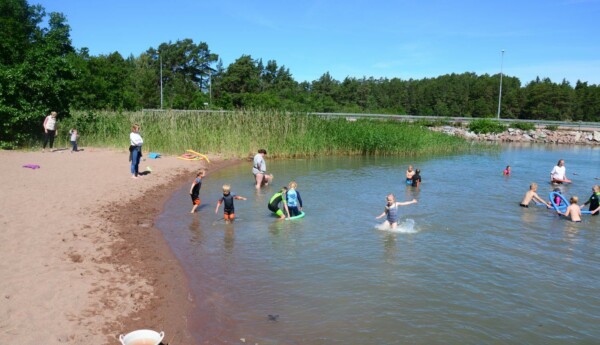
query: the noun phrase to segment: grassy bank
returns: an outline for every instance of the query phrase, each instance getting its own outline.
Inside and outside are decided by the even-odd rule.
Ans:
[[[77,127],[81,135],[80,146],[97,146],[127,148],[131,123],[140,123],[146,152],[151,151],[173,154],[179,154],[189,149],[204,153],[219,153],[226,157],[247,157],[261,148],[268,149],[270,157],[308,157],[320,155],[397,155],[408,156],[446,154],[469,151],[482,148],[459,138],[429,131],[420,125],[391,121],[367,120],[348,121],[342,118],[328,119],[309,115],[269,111],[248,110],[228,113],[168,112],[74,112],[71,118],[61,120],[61,135],[58,139],[66,144],[68,128]]]

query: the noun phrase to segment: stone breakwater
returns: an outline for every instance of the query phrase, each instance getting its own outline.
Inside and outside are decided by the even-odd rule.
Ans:
[[[465,128],[449,126],[444,126],[440,127],[430,127],[431,130],[465,138],[471,140],[501,142],[522,142],[543,143],[566,144],[600,145],[600,131],[588,130],[564,130],[566,129],[551,130],[539,128],[535,130],[523,130],[512,128],[508,128],[505,132],[494,134],[479,134],[472,132]]]

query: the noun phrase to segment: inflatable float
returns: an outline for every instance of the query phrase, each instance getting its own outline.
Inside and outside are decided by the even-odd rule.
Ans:
[[[552,191],[549,195],[550,201],[551,204],[555,211],[560,211],[558,212],[565,213],[567,209],[567,208],[570,204],[569,202],[561,193]],[[591,211],[581,210],[582,215],[583,214],[591,214]],[[556,202],[558,199],[558,203]]]
[[[296,216],[288,218],[284,218],[287,220],[294,220],[302,218],[306,215],[305,214],[302,210],[297,216]]]
[[[183,154],[177,157],[178,159],[194,161],[201,160],[203,159],[210,163],[210,161],[206,155],[204,155],[192,150],[186,150],[186,153]]]

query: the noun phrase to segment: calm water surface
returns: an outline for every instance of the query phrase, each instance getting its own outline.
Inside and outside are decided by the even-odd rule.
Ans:
[[[197,306],[190,325],[199,342],[209,344],[240,344],[242,338],[249,344],[575,344],[600,342],[600,217],[584,216],[583,224],[570,223],[542,207],[521,208],[517,205],[533,180],[540,184],[539,194],[545,198],[550,190],[549,173],[560,157],[566,160],[567,174],[575,182],[563,191],[586,201],[600,174],[600,149],[585,147],[506,147],[499,153],[412,160],[393,158],[345,157],[304,160],[268,161],[275,178],[274,185],[258,192],[253,188],[250,162],[210,174],[204,180],[201,192],[202,203],[197,214],[190,215],[189,184],[175,193],[157,222],[188,274]],[[266,205],[272,193],[292,179],[298,182],[307,217],[294,221],[279,221],[271,217]],[[401,207],[400,230],[393,232],[378,229],[374,217],[382,213],[387,193],[394,193],[399,201],[418,198],[419,204]],[[233,192],[249,199],[235,202],[237,222],[227,226],[214,211],[223,183],[231,183]],[[419,191],[403,185],[404,172],[409,163],[422,170],[423,183]],[[512,165],[513,176],[501,176],[506,164]],[[268,315],[280,315],[275,322]]]

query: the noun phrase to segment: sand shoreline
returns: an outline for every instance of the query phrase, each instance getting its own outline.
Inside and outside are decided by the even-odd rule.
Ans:
[[[131,179],[128,169],[128,153],[87,147],[84,152],[72,153],[68,151],[48,152],[0,151],[0,180],[3,186],[0,192],[0,288],[0,344],[118,344],[117,336],[142,327],[165,331],[165,342],[175,344],[193,344],[187,325],[187,313],[193,306],[184,272],[159,230],[153,227],[154,220],[174,190],[191,181],[199,168],[206,167],[205,163],[185,161],[170,156],[142,162],[143,168],[151,165],[152,173],[140,179]],[[235,162],[217,160],[208,166],[209,172]],[[40,169],[22,168],[26,164],[38,164]]]

